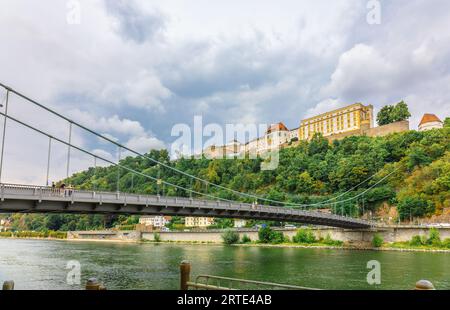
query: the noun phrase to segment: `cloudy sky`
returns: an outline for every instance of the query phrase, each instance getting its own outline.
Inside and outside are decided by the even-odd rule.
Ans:
[[[170,146],[176,138],[170,136],[173,125],[180,123],[192,124],[195,115],[202,115],[204,123],[272,123],[282,121],[290,128],[295,128],[304,117],[356,102],[371,103],[378,109],[384,105],[406,100],[412,113],[411,127],[416,128],[423,112],[432,112],[443,118],[450,112],[450,7],[449,0],[409,0],[381,1],[381,24],[368,24],[367,19],[372,1],[364,0],[315,1],[285,0],[276,1],[256,0],[237,1],[179,0],[126,0],[118,1],[94,0],[66,1],[0,0],[0,81],[92,128],[108,135],[139,151]],[[21,118],[34,118],[57,134],[66,135],[67,126],[42,112],[35,111],[12,98],[11,111]],[[12,129],[8,137],[13,145],[6,150],[11,169],[22,167],[17,156],[25,154],[19,141],[25,139],[26,133]],[[82,134],[73,134],[77,142],[108,157],[111,152],[87,142]],[[46,163],[46,140],[33,139],[25,144],[27,154],[32,152],[31,145],[40,145],[44,150],[39,162]],[[64,151],[56,152],[54,158],[64,159]],[[11,170],[9,174],[14,181],[18,179]]]

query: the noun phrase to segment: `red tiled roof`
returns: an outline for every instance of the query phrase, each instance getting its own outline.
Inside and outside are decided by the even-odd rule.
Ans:
[[[280,123],[272,125],[267,129],[267,134],[272,133],[270,132],[281,131],[289,131],[287,127],[281,122]]]
[[[419,125],[419,126],[425,123],[436,122],[443,122],[434,114],[424,114],[424,115]]]

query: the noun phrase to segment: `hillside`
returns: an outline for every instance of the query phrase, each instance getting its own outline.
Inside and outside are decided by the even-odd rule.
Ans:
[[[299,204],[310,204],[332,199],[337,196],[336,203],[320,206],[336,213],[357,216],[382,213],[385,208],[395,207],[402,221],[422,217],[438,216],[450,207],[450,127],[424,132],[411,131],[382,137],[353,136],[331,143],[317,134],[310,142],[300,142],[297,146],[281,150],[279,167],[272,171],[260,171],[261,159],[226,160],[184,159],[170,162],[167,151],[152,151],[147,155],[176,168],[225,187],[242,192],[251,193],[268,199]],[[129,157],[121,160],[121,165],[143,173],[135,176],[121,168],[120,190],[137,193],[175,195],[189,197],[189,192],[158,184],[142,175],[149,175],[183,187],[191,188],[195,191],[229,199],[253,202],[254,199],[238,196],[228,191],[210,186],[198,181],[192,181],[187,177],[166,168],[157,166],[147,158]],[[28,216],[16,215],[16,222],[27,228],[38,228],[42,225],[52,229],[82,229],[86,227],[96,227],[115,223],[115,218],[104,221],[103,216],[51,215],[47,216],[39,215]],[[111,191],[117,190],[117,167],[91,168],[74,175],[64,182],[80,189],[93,189]],[[361,194],[361,196],[353,200],[348,199]],[[119,221],[126,221],[126,217],[120,217]],[[53,216],[58,218],[48,220]]]

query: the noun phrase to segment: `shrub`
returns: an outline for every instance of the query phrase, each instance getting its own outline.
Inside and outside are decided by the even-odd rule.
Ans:
[[[154,233],[153,236],[154,242],[161,242],[161,238],[159,233]]]
[[[344,243],[343,242],[339,240],[335,240],[331,238],[330,234],[328,233],[325,238],[322,242],[323,243],[327,245],[334,246],[340,246]]]
[[[299,229],[296,234],[293,238],[293,241],[296,243],[306,243],[308,244],[317,242],[317,240],[313,232],[309,229]]]
[[[450,238],[446,238],[446,239],[442,241],[441,246],[447,248],[449,248],[450,250]]]
[[[12,232],[10,231],[6,231],[4,232],[0,232],[0,237],[12,237]]]
[[[272,237],[272,233],[273,231],[268,227],[263,227],[259,229],[258,234],[259,241],[262,243],[268,243],[270,242]]]
[[[423,238],[421,236],[417,235],[413,236],[410,242],[408,243],[412,246],[419,246],[424,245]]]
[[[118,230],[125,231],[130,231],[135,230],[135,225],[131,224],[129,225],[118,225],[117,228]]]
[[[48,233],[48,237],[53,238],[62,239],[66,239],[67,237],[67,232],[53,231],[49,231]]]
[[[276,231],[272,231],[272,235],[271,238],[270,243],[275,244],[279,244],[284,242],[285,240],[284,234],[282,232]]]
[[[427,240],[427,244],[435,246],[440,246],[441,244],[440,235],[439,230],[435,228],[431,228],[429,232],[429,237]]]
[[[262,227],[258,232],[259,241],[262,243],[271,243],[275,244],[284,242],[285,240],[283,233],[278,231],[273,231],[271,228],[267,227]]]
[[[383,241],[384,241],[382,237],[379,234],[375,234],[373,237],[372,242],[373,247],[378,248],[382,246],[383,245]]]
[[[234,244],[239,242],[239,234],[233,230],[227,229],[222,235],[223,242],[226,244]]]
[[[242,238],[242,241],[240,242],[245,243],[250,243],[251,241],[250,237],[248,235],[244,234]]]

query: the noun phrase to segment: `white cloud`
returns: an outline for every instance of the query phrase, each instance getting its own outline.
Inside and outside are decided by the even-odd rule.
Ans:
[[[93,149],[95,150],[90,151],[101,159],[103,159],[108,160],[113,162],[117,162],[117,156],[114,157],[111,153],[102,149]],[[97,161],[97,165],[101,165],[102,164],[102,160],[98,160],[100,161]]]
[[[196,114],[202,115],[206,123],[270,123],[282,121],[289,127],[297,126],[302,118],[354,102],[372,103],[376,108],[405,99],[413,112],[412,128],[424,112],[435,113],[442,118],[448,115],[450,92],[450,37],[445,29],[450,29],[450,2],[443,0],[418,1],[406,0],[382,2],[382,25],[371,26],[366,23],[366,2],[357,0],[331,2],[327,0],[308,1],[286,0],[275,3],[269,0],[229,1],[136,0],[115,2],[81,0],[81,25],[69,25],[66,21],[67,9],[65,1],[50,1],[37,4],[29,0],[4,0],[0,16],[0,80],[33,98],[99,131],[142,151],[170,144],[170,126],[177,123],[189,123]],[[67,126],[26,108],[16,108],[17,102],[10,106],[18,117],[29,119],[61,138],[67,138]],[[76,133],[73,138],[76,143],[91,149],[101,149],[113,155],[113,150],[98,141],[88,141],[84,135]],[[38,153],[26,139],[18,134],[10,134],[16,141],[16,155]],[[7,161],[20,171],[22,157],[13,156]],[[64,173],[64,148],[61,148],[56,165]],[[35,159],[45,163],[45,142],[39,144],[44,157]]]
[[[134,137],[129,140],[125,143],[125,146],[129,148],[138,152],[144,153],[148,152],[152,149],[157,149],[157,150],[165,148],[165,146],[163,142],[153,137],[145,136],[140,136],[138,137]]]
[[[340,95],[345,98],[353,95],[357,97],[362,95],[366,96],[375,93],[384,93],[396,79],[398,72],[395,66],[380,55],[375,48],[362,44],[358,44],[351,49],[343,54],[340,58],[336,69],[332,75],[330,84],[325,87],[323,91],[325,95],[333,96]]]
[[[112,83],[105,86],[101,93],[101,98],[103,101],[117,105],[125,104],[128,106],[140,108],[145,108],[156,111],[163,112],[164,108],[162,101],[171,97],[171,91],[162,85],[161,81],[154,75],[147,73],[149,72],[141,71],[135,79],[117,83]]]
[[[132,120],[128,119],[120,119],[118,115],[114,115],[110,117],[97,117],[87,112],[76,109],[68,112],[76,122],[77,121],[91,129],[100,131],[105,132],[110,132],[127,135],[141,135],[145,133],[144,127],[137,121]]]
[[[333,110],[337,109],[346,105],[344,102],[341,102],[337,99],[333,99],[329,98],[324,100],[320,102],[315,106],[307,110],[305,114],[305,118],[311,117],[317,115]]]

